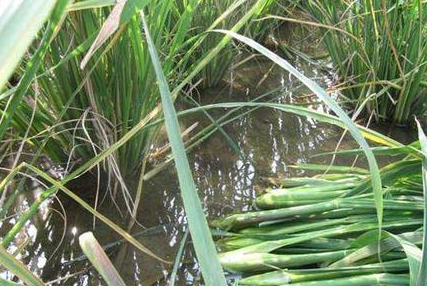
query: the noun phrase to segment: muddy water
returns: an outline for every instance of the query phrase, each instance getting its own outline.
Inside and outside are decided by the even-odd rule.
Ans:
[[[299,175],[304,172],[289,168],[292,164],[312,162],[327,163],[329,158],[313,156],[322,152],[334,150],[341,136],[341,130],[309,119],[266,108],[261,108],[253,111],[224,126],[224,130],[241,151],[240,155],[228,142],[220,131],[211,136],[189,155],[201,200],[210,220],[234,212],[249,210],[254,197],[268,185],[268,179]],[[45,206],[42,211],[25,229],[19,236],[18,242],[10,247],[38,276],[54,285],[104,285],[82,254],[78,245],[78,235],[93,229],[92,216],[75,203],[62,195]],[[180,197],[174,168],[171,166],[144,184],[144,194],[138,215],[138,224],[132,231],[142,243],[158,255],[173,262],[185,228],[186,220]],[[285,103],[303,104],[319,110],[328,111],[324,106],[318,104],[305,88],[300,88],[296,79],[267,61],[253,60],[238,67],[228,78],[223,87],[209,90],[198,96],[203,104],[215,102],[247,101],[273,90],[278,91],[262,99]],[[110,255],[128,285],[167,285],[171,266],[162,264],[120,241],[120,237],[100,222],[96,221],[94,233]],[[178,282],[174,285],[202,285],[199,270],[191,250],[191,242],[187,242],[184,254],[183,263],[178,272]],[[98,210],[122,226],[127,226],[126,210],[118,200],[116,205],[107,194]],[[325,87],[329,85],[331,76],[317,66],[297,60],[295,64],[302,71]],[[93,202],[96,178],[87,177],[69,187],[88,202]],[[199,121],[199,129],[210,122],[203,114],[185,117],[182,122],[185,127]],[[27,207],[36,190],[28,190],[27,195],[19,198],[16,210]],[[16,217],[12,216],[0,224],[3,232],[16,222]],[[356,146],[352,139],[345,137],[340,148],[352,148]],[[217,118],[226,110],[210,110],[210,115]],[[400,139],[408,139],[403,133],[398,131],[391,135]],[[352,159],[338,159],[338,163],[353,163]],[[0,277],[7,278],[14,277],[2,270]],[[381,130],[387,132],[387,126]]]

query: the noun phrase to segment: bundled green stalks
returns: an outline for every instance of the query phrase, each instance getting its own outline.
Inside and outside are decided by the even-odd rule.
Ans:
[[[283,181],[280,188],[268,190],[255,200],[256,211],[252,212],[232,215],[213,222],[214,226],[227,231],[227,236],[216,243],[222,251],[220,261],[225,269],[243,274],[243,278],[239,281],[239,285],[258,285],[267,286],[292,284],[301,286],[318,285],[410,285],[410,270],[408,262],[412,255],[405,252],[402,245],[411,246],[418,255],[422,251],[417,247],[422,245],[423,237],[422,229],[424,205],[421,172],[421,162],[417,160],[405,160],[385,167],[380,171],[383,182],[383,208],[384,216],[380,235],[374,199],[370,185],[370,177],[366,170],[356,169],[349,173],[323,174],[308,178],[293,178]],[[344,167],[338,166],[334,170],[350,171]],[[320,171],[325,166],[319,166]]]

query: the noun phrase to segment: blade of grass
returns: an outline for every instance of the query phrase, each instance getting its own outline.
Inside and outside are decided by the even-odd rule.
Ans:
[[[151,39],[150,34],[143,12],[140,12],[152,62],[157,78],[161,96],[166,128],[175,162],[176,168],[181,189],[181,193],[195,250],[206,285],[211,286],[226,286],[227,284],[218,259],[216,251],[206,219],[200,201],[189,165],[181,135],[177,117],[169,87],[162,69],[158,55],[154,44]]]
[[[180,246],[177,253],[173,268],[172,272],[170,276],[168,286],[173,286],[175,285],[177,273],[181,262],[184,250],[186,245],[189,232],[189,231],[188,227],[181,241]]]
[[[334,172],[354,173],[363,174],[367,174],[368,171],[362,168],[355,167],[341,166],[332,166],[313,164],[300,164],[298,165],[292,165],[288,166],[291,168],[295,168],[299,169],[308,170],[323,171],[328,170]]]
[[[7,269],[18,277],[23,281],[30,286],[45,286],[45,284],[37,277],[31,272],[19,261],[12,255],[7,252],[6,249],[1,246],[0,247],[0,265],[2,265]]]
[[[115,0],[85,0],[87,1],[82,1],[75,3],[72,4],[67,7],[67,11],[69,12],[71,11],[75,11],[87,9],[99,8],[107,6],[111,6],[117,3],[117,1]]]
[[[24,285],[14,282],[10,281],[0,278],[0,285],[7,286],[24,286]]]
[[[50,41],[59,25],[64,12],[69,1],[70,0],[59,0],[52,13],[49,24],[38,49],[27,65],[25,73],[21,80],[17,89],[7,106],[2,112],[2,116],[0,122],[0,140],[2,139],[10,123],[15,112],[18,108],[20,103],[28,89],[38,70],[44,56],[48,49]],[[4,61],[0,57],[0,62],[3,67]],[[28,3],[27,5],[31,7],[34,4]],[[1,35],[0,33],[0,39],[4,40]],[[17,19],[17,23],[22,20]],[[0,86],[3,84],[0,80]],[[0,75],[4,72],[0,71]]]
[[[56,0],[25,0],[21,1],[13,0],[3,0],[0,5],[0,91],[8,79],[11,75],[34,38],[56,3]]]
[[[92,232],[86,232],[79,236],[79,243],[82,250],[91,263],[97,270],[106,282],[108,286],[126,286],[123,280],[120,276],[105,252],[94,236]]]
[[[422,170],[423,186],[424,206],[423,241],[421,260],[421,263],[418,277],[417,278],[416,286],[420,286],[427,285],[427,235],[426,231],[427,223],[427,195],[426,197],[427,191],[427,139],[425,134],[418,120],[416,120],[417,125],[418,129],[418,134],[421,146],[421,149],[424,155],[422,162]]]
[[[417,280],[418,280],[419,275],[420,271],[422,251],[414,244],[396,235],[389,233],[391,237],[392,237],[400,244],[404,251],[408,259],[409,266],[410,270],[409,276],[410,280],[410,286],[426,285],[424,283],[418,284]]]

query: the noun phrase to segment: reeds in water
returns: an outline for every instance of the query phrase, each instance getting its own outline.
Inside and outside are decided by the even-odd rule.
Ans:
[[[28,141],[42,153],[46,154],[54,161],[72,167],[73,163],[80,164],[108,148],[125,135],[137,124],[143,121],[147,124],[160,117],[160,98],[140,18],[131,10],[135,8],[147,10],[147,22],[151,31],[154,43],[159,50],[164,72],[170,85],[174,99],[190,85],[202,82],[206,86],[215,85],[221,80],[236,52],[229,37],[208,31],[220,28],[241,31],[260,29],[258,25],[251,25],[251,20],[267,12],[273,1],[267,0],[215,1],[194,0],[190,1],[158,1],[144,2],[128,1],[121,14],[109,7],[113,3],[101,1],[93,6],[78,2],[68,7],[68,14],[55,30],[55,34],[48,35],[46,40],[49,45],[38,68],[29,79],[28,93],[27,100],[15,100],[19,107],[9,111],[8,118],[18,136],[28,133]],[[161,125],[157,124],[141,131],[109,158],[102,168],[115,178],[120,172],[125,176],[135,174],[144,164],[158,135]],[[19,86],[6,92],[11,95],[20,90]],[[7,102],[3,100],[0,104],[5,107]],[[10,126],[3,124],[5,130]]]
[[[425,77],[427,57],[427,39],[426,35],[427,11],[426,2],[417,0],[405,1],[389,1],[383,0],[361,1],[349,1],[316,0],[302,2],[301,7],[307,11],[312,19],[311,25],[320,25],[322,32],[322,39],[339,76],[340,83],[347,87],[341,92],[356,108],[366,103],[367,113],[373,112],[378,121],[390,120],[398,124],[411,124],[413,115],[421,116],[425,115],[427,108],[425,85]]]

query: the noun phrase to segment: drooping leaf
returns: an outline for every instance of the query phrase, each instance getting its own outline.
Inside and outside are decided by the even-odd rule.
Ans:
[[[141,9],[152,0],[118,0],[109,15],[107,19],[104,23],[99,33],[88,51],[82,61],[80,65],[81,69],[84,69],[88,62],[96,51],[115,33],[122,24],[126,24],[130,19],[136,12],[137,10]]]
[[[296,77],[302,82],[323,101],[327,104],[330,109],[342,120],[348,130],[364,151],[368,162],[371,175],[372,185],[377,213],[379,229],[381,228],[383,217],[383,207],[382,186],[379,168],[374,155],[365,139],[354,123],[344,110],[341,109],[337,102],[330,97],[324,89],[301,73],[288,62],[274,53],[250,38],[243,36],[231,31],[221,30],[217,30],[215,31],[229,35],[259,52]]]

